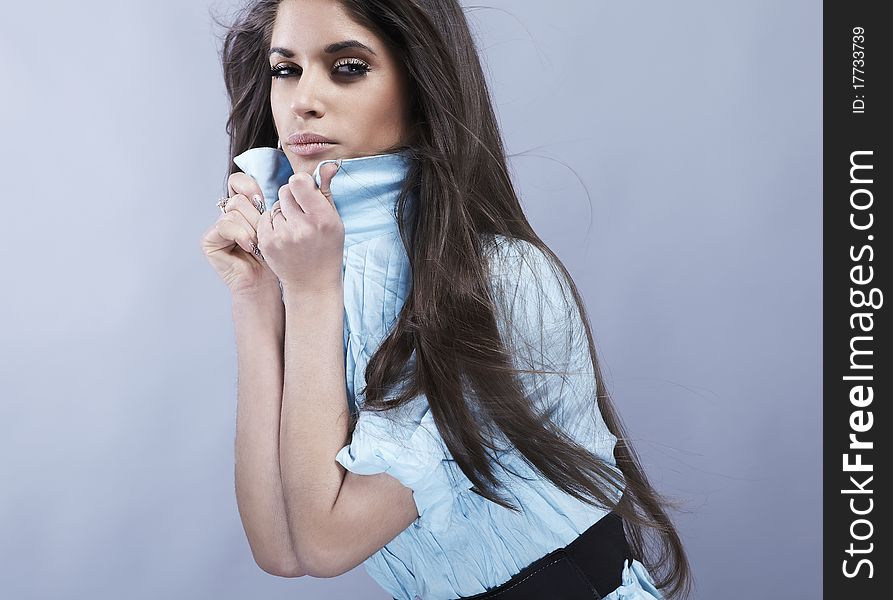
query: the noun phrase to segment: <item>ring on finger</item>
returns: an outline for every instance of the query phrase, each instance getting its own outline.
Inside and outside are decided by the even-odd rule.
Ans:
[[[221,197],[216,204],[222,213],[226,213],[225,208],[227,203],[229,199],[228,197]]]

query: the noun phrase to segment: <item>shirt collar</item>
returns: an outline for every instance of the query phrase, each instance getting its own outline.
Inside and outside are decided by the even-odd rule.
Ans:
[[[344,224],[346,246],[393,231],[397,231],[396,204],[410,164],[407,153],[398,152],[342,159],[341,166],[332,179],[330,187],[334,204]],[[241,170],[255,179],[263,192],[265,205],[268,211],[278,199],[279,188],[286,184],[294,172],[284,151],[270,147],[258,147],[249,149],[235,157],[233,161]],[[321,183],[320,170],[324,164],[332,162],[337,163],[338,159],[327,159],[318,163],[312,175],[318,187]]]

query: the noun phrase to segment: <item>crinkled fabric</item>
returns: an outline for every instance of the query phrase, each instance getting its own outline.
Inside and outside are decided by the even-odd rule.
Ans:
[[[518,514],[472,493],[470,482],[456,464],[438,432],[426,396],[420,395],[388,416],[362,410],[365,365],[393,325],[410,291],[411,274],[408,258],[399,235],[395,207],[410,162],[400,153],[343,160],[331,184],[334,203],[345,225],[344,276],[346,389],[351,410],[360,411],[351,442],[334,457],[346,469],[359,474],[388,473],[412,490],[419,518],[364,563],[367,573],[398,600],[457,598],[477,594],[503,583],[528,564],[558,548],[564,547],[607,513],[609,509],[586,504],[566,494],[532,471],[520,455],[506,445],[495,472],[507,486],[500,493],[522,510]],[[618,473],[617,500],[625,486],[612,454],[617,439],[608,430],[597,407],[595,381],[583,323],[564,276],[539,249],[525,241],[493,236],[487,245],[491,284],[500,330],[519,367],[546,370],[542,373],[525,373],[520,378],[531,403],[567,435],[599,456]],[[278,198],[278,190],[293,172],[283,151],[272,148],[254,148],[239,155],[234,162],[260,183],[268,209]],[[642,565],[636,562],[624,567],[623,584],[608,600],[659,598]],[[328,160],[317,165],[313,178],[320,184],[319,170]]]
[[[650,574],[642,563],[637,560],[630,562],[625,559],[621,579],[621,585],[602,600],[662,600],[663,596],[656,587]]]

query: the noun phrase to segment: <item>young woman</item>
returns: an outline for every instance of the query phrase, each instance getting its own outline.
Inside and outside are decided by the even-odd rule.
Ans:
[[[686,596],[690,583],[687,559],[662,497],[650,486],[603,385],[585,307],[569,273],[526,220],[507,170],[505,152],[472,36],[457,0],[261,0],[248,3],[226,34],[223,52],[224,75],[232,106],[229,121],[231,168],[221,215],[202,237],[204,254],[231,290],[239,363],[235,486],[240,514],[256,562],[267,572],[283,576],[333,577],[364,563],[370,575],[398,600],[473,598],[569,598],[645,599]]]

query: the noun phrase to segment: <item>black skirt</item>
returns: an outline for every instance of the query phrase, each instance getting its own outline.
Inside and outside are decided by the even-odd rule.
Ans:
[[[625,560],[633,561],[623,529],[622,517],[611,511],[566,546],[553,551],[530,564],[503,584],[476,595],[454,600],[483,600],[487,599],[510,600],[583,600],[600,599],[608,595],[621,585],[621,577]]]

